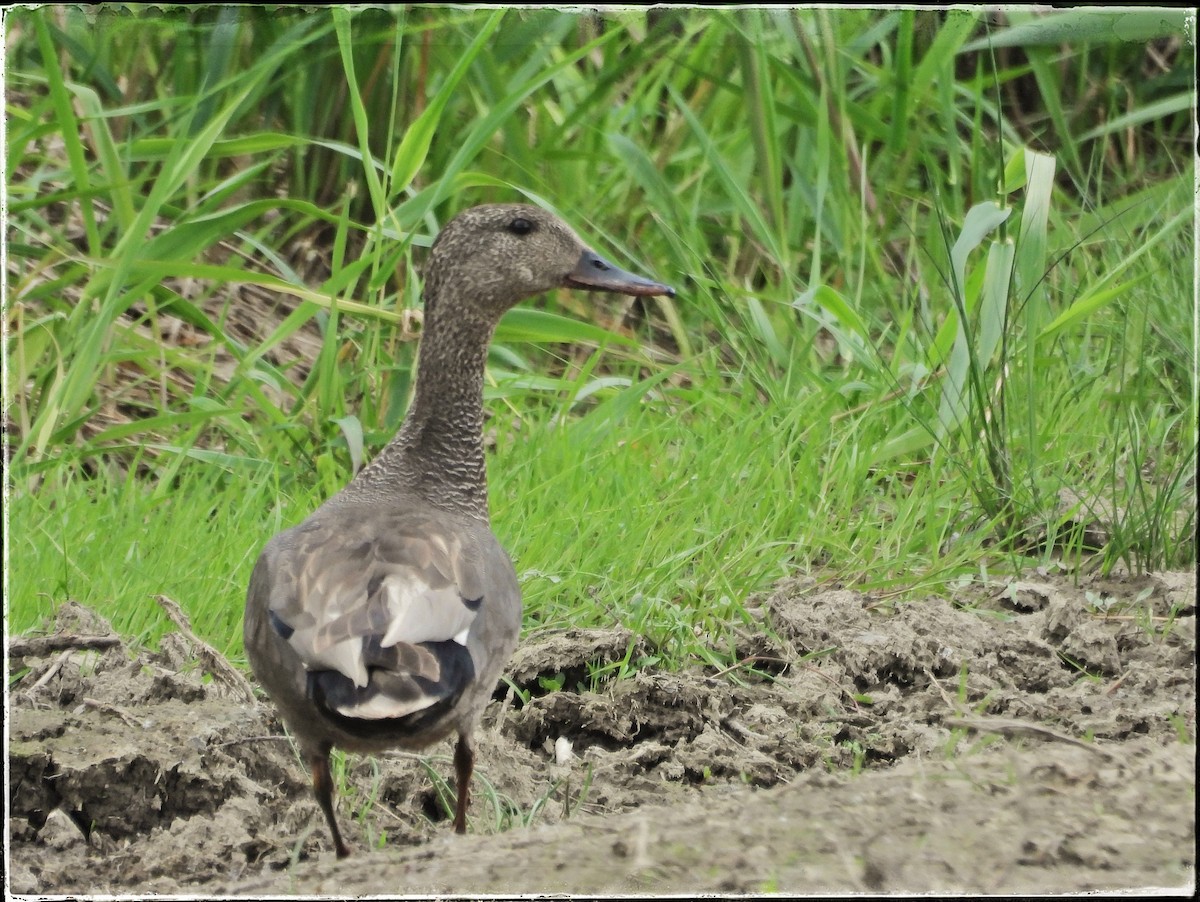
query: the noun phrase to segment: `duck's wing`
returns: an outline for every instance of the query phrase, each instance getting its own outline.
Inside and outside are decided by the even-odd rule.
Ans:
[[[475,677],[475,665],[467,648],[468,637],[484,603],[485,567],[471,533],[429,518],[390,513],[377,507],[348,507],[319,514],[279,537],[283,540],[263,553],[270,556],[267,617],[274,632],[294,650],[307,672],[307,693],[313,701],[342,716],[367,720],[399,718],[457,698]]]

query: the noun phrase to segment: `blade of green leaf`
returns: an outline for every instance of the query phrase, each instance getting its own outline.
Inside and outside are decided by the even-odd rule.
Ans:
[[[474,40],[463,52],[453,69],[446,76],[435,95],[415,122],[408,128],[394,157],[391,175],[390,196],[394,197],[407,188],[427,158],[434,137],[446,107],[461,81],[503,19],[506,11],[501,8],[492,14],[479,30]]]
[[[965,45],[963,52],[969,52],[991,47],[1080,45],[1091,43],[1134,42],[1143,43],[1155,38],[1184,34],[1191,14],[1186,8],[1171,9],[1162,7],[1142,9],[1125,7],[1115,9],[1093,8],[1052,11],[1033,19],[996,32]]]
[[[528,308],[518,307],[507,312],[496,329],[495,338],[498,342],[513,343],[522,342],[545,343],[593,343],[598,344],[613,343],[632,347],[638,343],[630,338],[594,325],[545,311]]]

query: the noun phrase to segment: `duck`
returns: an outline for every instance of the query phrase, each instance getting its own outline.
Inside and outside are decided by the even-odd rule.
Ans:
[[[488,345],[503,314],[522,300],[561,288],[639,296],[675,296],[673,288],[622,269],[592,250],[557,214],[530,204],[488,204],[465,209],[444,226],[430,248],[422,293],[424,320],[412,400],[396,436],[348,484],[297,525],[273,536],[261,551],[249,579],[244,616],[244,645],[253,674],[277,709],[311,772],[313,795],[327,823],[338,859],[351,855],[335,817],[330,755],[333,747],[369,755],[393,749],[416,751],[453,736],[456,789],[454,831],[466,833],[471,779],[475,763],[474,734],[518,641],[522,619],[521,593],[514,565],[490,526],[483,433],[483,387]]]

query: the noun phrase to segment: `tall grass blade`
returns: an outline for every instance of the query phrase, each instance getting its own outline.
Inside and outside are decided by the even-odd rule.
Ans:
[[[468,70],[476,61],[482,51],[503,20],[506,11],[502,9],[496,11],[485,21],[472,42],[464,51],[453,68],[446,76],[426,108],[407,130],[395,155],[392,166],[390,191],[394,195],[407,188],[428,157],[431,146],[445,110]]]
[[[86,152],[80,139],[82,131],[73,109],[66,85],[65,76],[59,65],[57,54],[50,35],[49,27],[44,17],[36,16],[33,23],[41,53],[51,101],[54,108],[56,120],[68,159],[75,190],[85,198],[90,192],[92,179],[86,160]],[[91,204],[81,201],[79,208],[88,241],[89,252],[95,257],[101,253],[101,241]]]
[[[1098,8],[1063,10],[1047,10],[1036,16],[1024,16],[1022,21],[965,45],[964,52],[992,47],[1081,45],[1092,43],[1130,42],[1141,43],[1157,38],[1184,33],[1191,15],[1187,9],[1118,7],[1110,9]]]
[[[974,357],[970,324],[971,305],[967,295],[966,263],[968,255],[1009,218],[1012,209],[998,207],[995,203],[988,201],[976,205],[968,211],[962,229],[951,250],[952,292],[955,307],[956,319],[953,343],[946,366],[947,373],[938,412],[938,437],[942,439],[958,428],[966,417],[969,407],[968,378]]]

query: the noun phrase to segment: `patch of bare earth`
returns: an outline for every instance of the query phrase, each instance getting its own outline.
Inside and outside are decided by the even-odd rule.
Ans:
[[[502,685],[481,734],[470,836],[454,836],[446,819],[449,744],[429,757],[347,758],[339,812],[356,854],[337,862],[301,767],[267,703],[247,702],[234,683],[210,678],[193,643],[172,634],[154,654],[115,644],[107,623],[73,604],[63,607],[55,634],[10,656],[9,889],[16,894],[189,892],[253,896],[267,894],[949,891],[1023,893],[1194,886],[1195,575],[1166,574],[1082,582],[1037,574],[990,589],[968,588],[952,601],[936,598],[889,608],[862,594],[793,581],[759,602],[759,628],[740,639],[739,655],[753,664],[728,673],[650,671],[589,687],[588,665],[639,656],[642,641],[619,628],[529,637],[509,668],[517,693]],[[82,640],[100,637],[108,647],[84,648]]]

